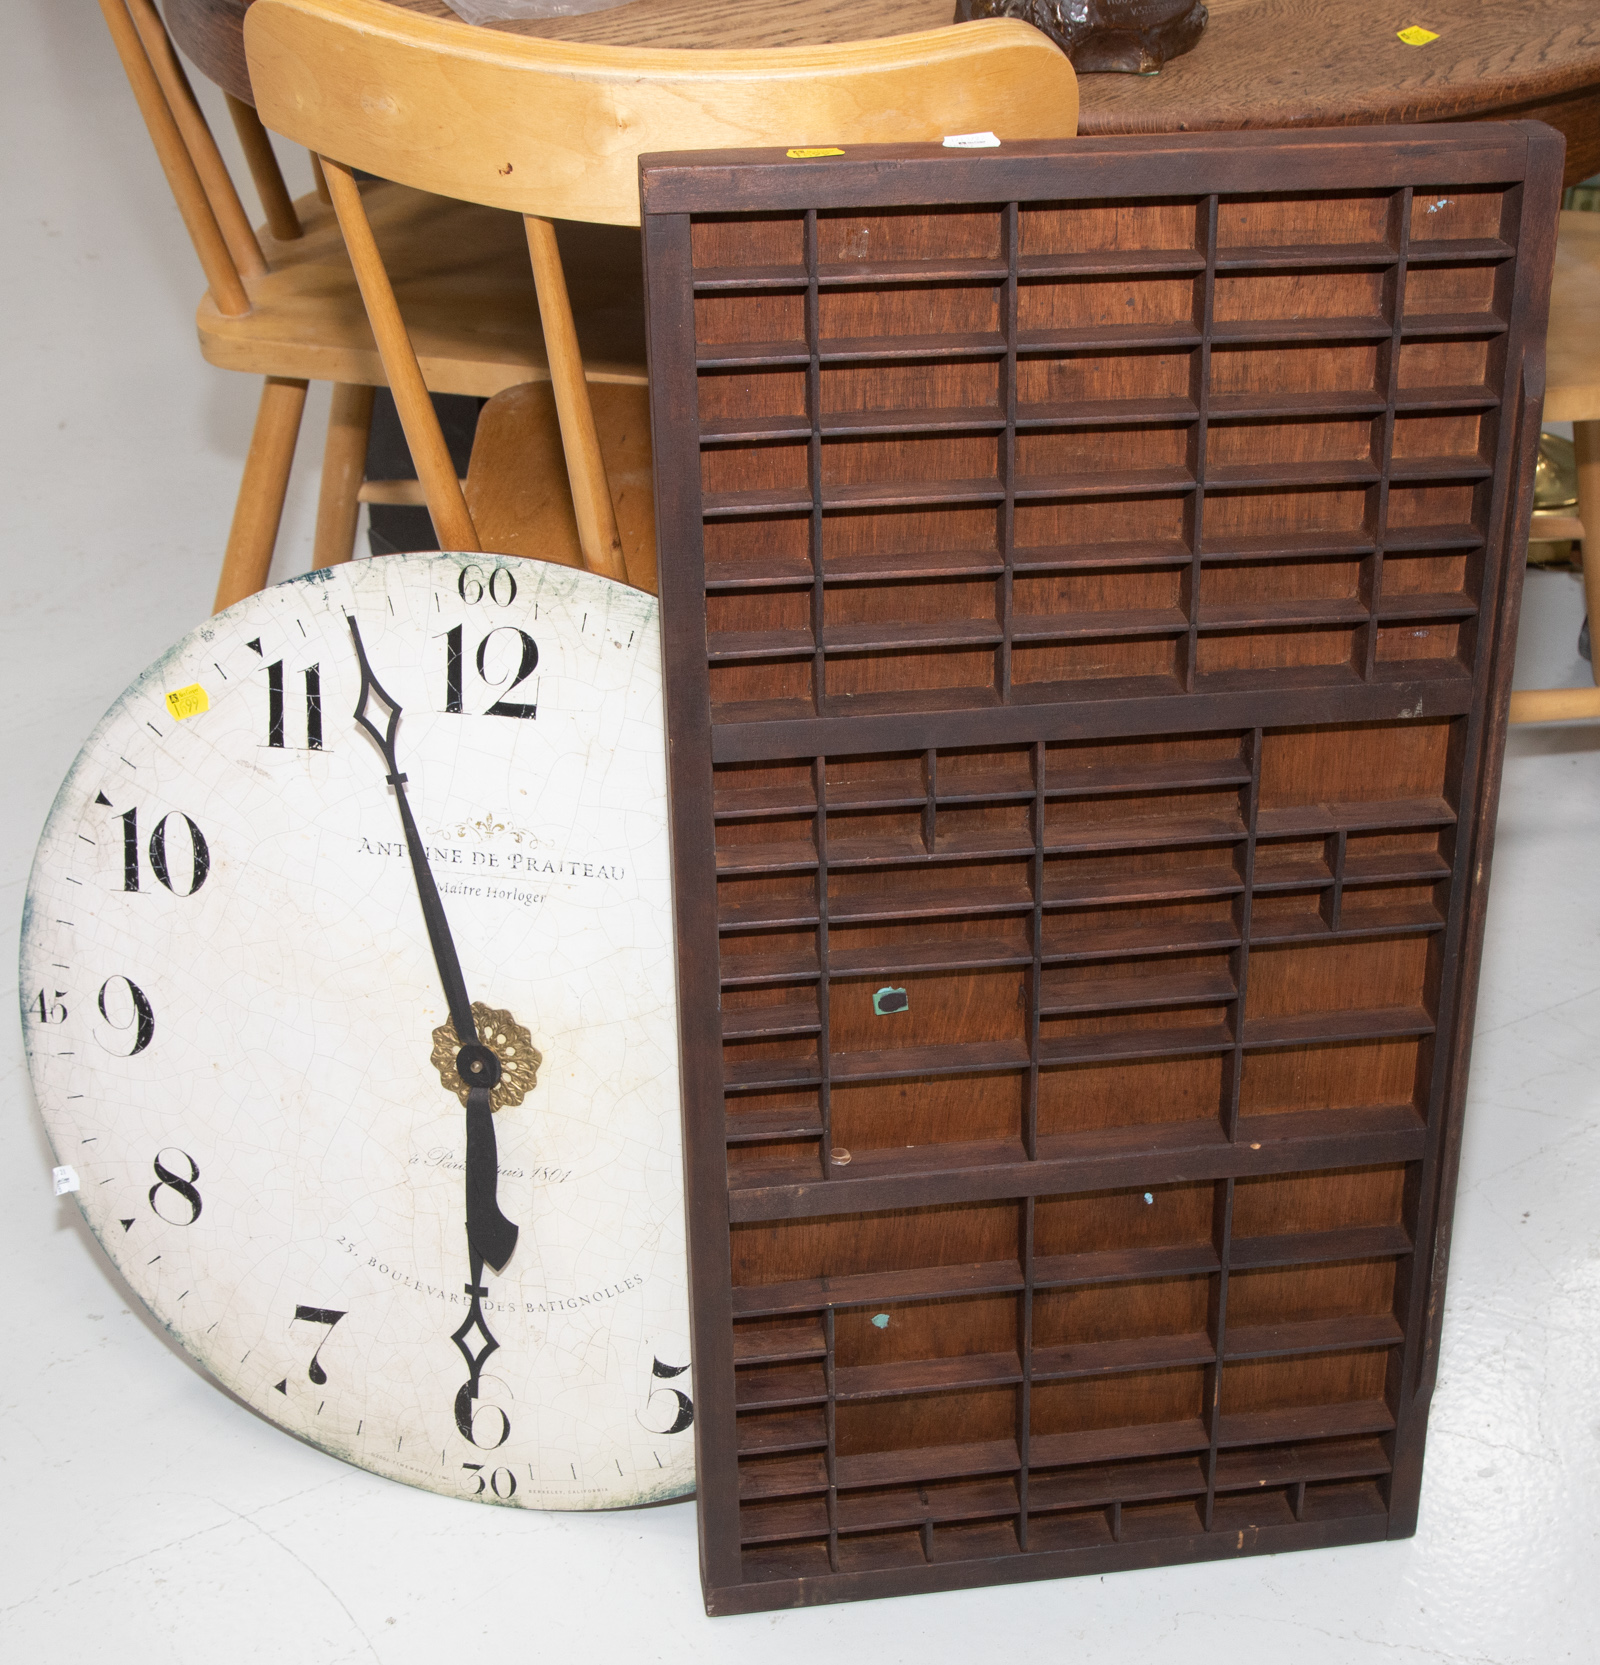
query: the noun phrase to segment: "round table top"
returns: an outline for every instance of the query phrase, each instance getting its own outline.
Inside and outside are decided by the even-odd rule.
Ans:
[[[1402,15],[1390,0],[1207,0],[1211,20],[1196,48],[1152,76],[1093,74],[1080,78],[1080,132],[1087,135],[1528,117],[1549,121],[1568,136],[1567,182],[1600,170],[1600,4],[1595,0],[1430,0],[1421,15]],[[519,34],[599,45],[694,49],[804,46],[917,32],[951,23],[954,0],[788,0],[764,7],[743,0],[632,0],[616,9],[575,17],[503,22],[489,27]],[[239,98],[250,97],[240,31],[249,0],[164,0],[174,38],[205,73]],[[444,0],[388,0],[392,4],[433,17],[456,18]],[[1418,47],[1401,42],[1396,31],[1417,22],[1437,37]]]

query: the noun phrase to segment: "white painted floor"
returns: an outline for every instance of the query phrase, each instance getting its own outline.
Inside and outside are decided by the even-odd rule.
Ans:
[[[1600,1660],[1600,880],[1600,724],[1516,733],[1507,763],[1449,1298],[1419,1534],[1405,1543],[711,1622],[700,1611],[692,1504],[614,1516],[561,1517],[483,1509],[393,1485],[298,1444],[212,1387],[127,1298],[70,1202],[50,1194],[52,1156],[34,1112],[16,1023],[0,1023],[4,1100],[0,1113],[0,1653],[10,1662],[305,1662],[581,1657],[606,1662],[839,1659],[924,1665],[1033,1655],[1150,1665],[1256,1661],[1495,1664]],[[29,858],[56,788],[95,720],[132,677],[207,612],[253,413],[255,384],[203,366],[192,342],[198,271],[93,7],[7,0],[0,94],[5,255],[0,271],[3,622],[0,626],[3,940],[15,943]],[[1573,648],[1582,605],[1576,578],[1534,573],[1527,584],[1519,683],[1587,681]],[[280,574],[307,566],[323,396],[308,408],[300,475],[280,547]]]

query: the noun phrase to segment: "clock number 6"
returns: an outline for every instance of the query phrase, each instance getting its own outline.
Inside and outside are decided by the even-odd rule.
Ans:
[[[200,1171],[194,1159],[182,1150],[173,1147],[160,1150],[153,1161],[153,1168],[158,1182],[149,1190],[149,1201],[152,1209],[165,1223],[186,1226],[194,1224],[202,1212],[202,1200],[194,1182],[198,1180]],[[157,1200],[164,1188],[170,1188],[190,1209],[189,1219],[177,1220],[162,1212]],[[191,1170],[185,1179],[166,1167],[164,1160],[172,1155],[180,1158]]]
[[[689,1369],[689,1365],[670,1366],[655,1357],[652,1368],[652,1387],[647,1399],[647,1410],[656,1397],[666,1396],[675,1401],[675,1413],[669,1426],[662,1428],[651,1428],[642,1415],[637,1418],[650,1432],[664,1436],[679,1433],[688,1429],[693,1424],[694,1410],[692,1399],[680,1389],[657,1386],[656,1382],[663,1379],[669,1380],[682,1375]]]
[[[176,896],[189,896],[198,892],[208,875],[210,859],[207,842],[195,822],[184,813],[172,811],[162,817],[149,837],[148,854],[151,868],[159,882]],[[123,825],[124,889],[127,893],[141,891],[140,860],[137,807],[123,813],[119,818]],[[190,848],[190,868],[188,888],[180,889],[174,882],[169,864],[168,825],[176,815],[187,830]],[[103,794],[98,801],[108,803]]]
[[[509,634],[519,639],[520,656],[516,675],[504,691],[509,695],[532,674],[539,662],[539,650],[533,638],[523,631],[512,626],[499,626],[489,631],[479,643],[474,658],[479,678],[491,687],[497,686],[505,678],[490,676],[487,659],[490,643],[496,635]],[[446,633],[446,713],[463,715],[463,627],[457,624]],[[501,699],[490,705],[484,715],[531,719],[537,717],[537,703],[529,704]]]

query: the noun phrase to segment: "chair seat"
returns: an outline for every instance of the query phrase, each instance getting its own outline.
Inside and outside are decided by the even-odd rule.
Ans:
[[[579,567],[584,565],[552,388],[545,384],[524,384],[501,393],[485,406],[479,418],[464,494],[484,550]],[[590,399],[630,585],[657,594],[656,543],[648,389],[632,385],[591,385]]]
[[[490,397],[519,384],[548,380],[549,372],[523,226],[519,216],[380,182],[363,187],[363,198],[429,387],[435,392]],[[332,208],[310,194],[295,203],[305,236],[280,243],[263,228],[258,233],[270,270],[245,282],[253,310],[241,317],[226,317],[206,294],[196,314],[202,354],[214,366],[257,374],[379,387],[387,381]],[[565,223],[557,230],[589,381],[646,384],[641,252],[636,229]]]
[[[1586,421],[1600,418],[1600,213],[1568,210],[1560,214],[1546,358],[1546,396],[1543,415],[1545,421]]]

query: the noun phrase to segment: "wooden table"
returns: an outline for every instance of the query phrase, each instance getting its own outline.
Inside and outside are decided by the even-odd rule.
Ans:
[[[1197,48],[1152,77],[1100,74],[1082,77],[1080,131],[1085,135],[1532,117],[1547,122],[1567,136],[1566,181],[1570,184],[1600,171],[1600,4],[1595,0],[1432,0],[1415,7],[1389,0],[1208,0],[1211,21]],[[801,46],[914,32],[950,23],[953,0],[787,0],[761,7],[744,0],[634,0],[621,8],[586,16],[495,25],[510,32],[592,44],[700,49]],[[240,31],[249,0],[164,0],[169,26],[179,44],[206,74],[240,99],[251,97]],[[1419,22],[1439,37],[1421,48],[1401,43],[1395,30]],[[429,16],[455,17],[442,0],[391,0]]]

